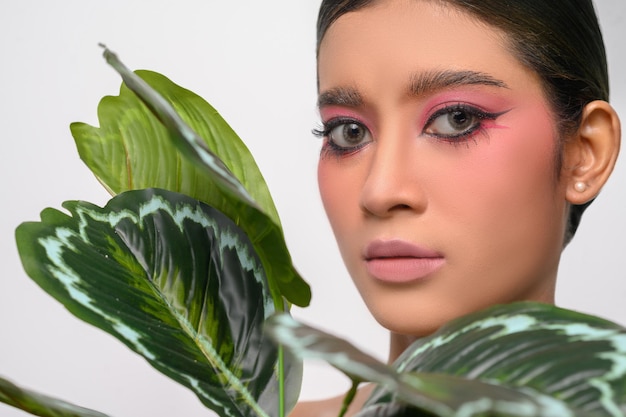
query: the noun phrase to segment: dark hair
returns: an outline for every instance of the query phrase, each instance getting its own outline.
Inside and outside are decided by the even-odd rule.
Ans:
[[[609,86],[605,47],[592,0],[512,0],[505,2],[501,0],[429,0],[448,4],[477,18],[481,21],[504,32],[507,36],[511,50],[521,63],[536,72],[542,81],[546,96],[550,101],[560,133],[556,167],[558,173],[561,169],[562,143],[579,129],[583,109],[585,105],[594,100],[608,100]],[[381,0],[323,0],[319,12],[317,27],[317,46],[318,50],[328,28],[343,14],[363,8]],[[570,210],[564,243],[568,244],[578,227],[583,212],[591,202],[581,205],[573,205]]]

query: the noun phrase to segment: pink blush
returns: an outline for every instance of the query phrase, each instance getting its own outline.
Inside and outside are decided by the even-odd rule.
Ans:
[[[485,129],[509,129],[509,126],[500,125],[494,121],[483,121],[482,123],[482,127]]]

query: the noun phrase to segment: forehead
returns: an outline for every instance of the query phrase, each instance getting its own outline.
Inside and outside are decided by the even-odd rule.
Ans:
[[[527,71],[509,50],[506,36],[499,30],[480,21],[473,16],[443,2],[408,0],[388,0],[378,2],[353,12],[342,15],[329,27],[320,45],[318,60],[318,73],[321,91],[330,83],[358,83],[358,71],[373,78],[395,70],[397,76],[410,77],[415,71],[452,70],[466,70],[490,74],[497,78],[508,78],[507,83],[536,81],[534,75]]]

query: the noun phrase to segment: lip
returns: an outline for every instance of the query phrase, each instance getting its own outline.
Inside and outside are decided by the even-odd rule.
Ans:
[[[384,282],[393,283],[406,283],[421,280],[426,278],[442,267],[445,262],[445,258],[439,252],[405,241],[399,240],[375,240],[366,246],[363,256],[368,273],[376,279]]]

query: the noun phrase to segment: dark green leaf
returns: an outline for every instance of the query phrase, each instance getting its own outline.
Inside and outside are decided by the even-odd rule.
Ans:
[[[103,209],[84,202],[66,202],[64,206],[71,216],[49,208],[42,212],[40,223],[23,223],[16,231],[19,252],[26,271],[41,287],[62,303],[76,316],[112,334],[149,361],[155,368],[196,392],[202,402],[222,415],[235,416],[278,415],[277,347],[263,333],[263,320],[275,311],[262,266],[248,238],[232,221],[215,209],[183,195],[163,190],[142,190],[123,193],[112,199]],[[293,405],[297,398],[300,380],[300,363],[288,362],[287,404]]]
[[[306,306],[310,301],[310,289],[293,267],[276,211],[264,181],[249,151],[228,125],[211,106],[195,94],[176,85],[162,75],[147,71],[138,72],[141,78],[126,68],[110,51],[105,50],[106,58],[122,76],[125,82],[118,97],[104,97],[99,106],[100,129],[80,123],[72,124],[72,131],[82,158],[111,193],[117,193],[132,189],[162,188],[189,195],[216,208],[233,220],[250,238],[261,260],[268,278],[271,292],[276,308],[283,305],[282,297],[299,306]]]
[[[378,404],[368,407],[357,414],[357,417],[437,417],[434,415],[422,410],[420,410],[405,403],[391,402],[387,403]]]
[[[358,417],[387,416],[410,415],[452,417],[464,416],[471,417],[485,416],[500,417],[591,417],[597,414],[581,410],[577,410],[560,400],[526,387],[514,389],[491,383],[446,374],[405,372],[398,374],[398,379],[403,382],[395,386],[387,386],[376,394],[377,401],[370,400]]]
[[[31,414],[43,417],[108,417],[101,413],[74,405],[61,400],[37,393],[17,386],[5,379],[0,378],[0,401],[9,405],[20,409]]]

